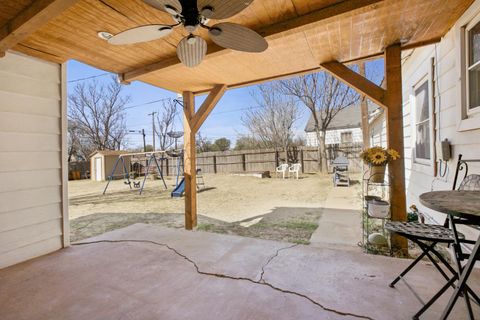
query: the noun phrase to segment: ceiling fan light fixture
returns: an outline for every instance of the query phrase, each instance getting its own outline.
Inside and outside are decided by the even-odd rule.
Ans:
[[[97,33],[98,37],[103,40],[107,40],[107,41],[113,37],[113,34],[110,33],[105,31],[101,31]]]
[[[199,25],[185,25],[184,27],[187,32],[191,34],[191,33],[195,32],[198,26]]]
[[[187,37],[187,42],[189,45],[193,45],[195,44],[197,40],[195,36],[191,34]]]
[[[206,54],[207,50],[207,44],[205,40],[198,36],[190,35],[190,36],[183,38],[180,42],[177,47],[177,55],[180,61],[187,67],[192,68],[200,64]],[[192,37],[194,39],[193,43],[190,43]]]

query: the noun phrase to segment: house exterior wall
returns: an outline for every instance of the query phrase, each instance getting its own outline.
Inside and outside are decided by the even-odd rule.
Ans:
[[[0,268],[57,250],[68,244],[67,192],[66,185],[68,170],[66,163],[66,139],[61,132],[66,132],[64,68],[60,65],[46,62],[18,54],[7,52],[6,56],[0,59],[0,182],[0,256]]]
[[[353,143],[359,143],[363,142],[362,136],[362,132],[361,128],[347,128],[349,129],[344,129],[328,130],[326,133],[326,145],[335,144],[341,144],[341,134],[344,132],[351,132],[352,134]],[[306,132],[306,147],[318,147],[318,141],[315,132]]]
[[[415,49],[409,52],[404,52],[402,70],[404,123],[404,132],[407,203],[407,207],[414,204],[423,212],[427,214],[429,222],[443,224],[446,216],[422,206],[418,199],[421,194],[433,190],[448,190],[452,188],[458,155],[462,154],[464,159],[480,159],[480,113],[468,115],[465,119],[465,73],[463,43],[464,36],[462,28],[475,18],[480,18],[480,0],[477,0],[457,22],[438,44]],[[415,101],[415,88],[424,81],[428,82],[431,126],[430,134],[431,138],[431,160],[415,159],[416,149],[416,114],[420,108]],[[386,129],[385,114],[371,123],[370,134],[372,145],[386,146]],[[447,139],[451,142],[452,155],[450,161],[442,163],[440,175],[439,159],[436,154],[438,150],[435,143]],[[469,173],[480,173],[480,164],[473,163],[469,165]],[[477,237],[477,232],[470,228],[463,228],[462,232],[471,237]]]
[[[451,189],[454,177],[458,155],[462,154],[465,159],[480,159],[480,114],[473,115],[466,122],[462,117],[462,111],[465,101],[461,98],[466,95],[462,88],[465,78],[462,47],[463,39],[462,28],[472,20],[480,15],[480,1],[476,1],[446,35],[439,44],[416,49],[409,58],[404,59],[403,72],[403,88],[406,168],[407,190],[407,201],[421,206],[418,200],[419,194],[432,190]],[[431,113],[433,122],[431,135],[436,142],[448,139],[452,146],[452,158],[448,163],[448,169],[444,178],[435,174],[435,154],[437,150],[432,140],[432,152],[430,161],[425,162],[415,159],[415,107],[413,93],[414,86],[425,77],[427,78],[431,89],[429,98],[433,107]],[[423,208],[435,222],[443,222],[445,215]],[[480,173],[480,165],[470,164],[470,172]]]
[[[369,134],[370,138],[370,145],[372,146],[376,146],[387,147],[387,141],[385,115],[383,112],[382,114],[372,121],[369,126],[370,132]]]

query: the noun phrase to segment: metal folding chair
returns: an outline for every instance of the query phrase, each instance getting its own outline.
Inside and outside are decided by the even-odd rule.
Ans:
[[[438,225],[426,224],[415,222],[408,222],[390,221],[385,224],[385,229],[403,236],[418,245],[422,252],[400,275],[391,282],[389,286],[393,288],[398,281],[403,279],[406,274],[413,269],[416,264],[426,256],[447,281],[440,291],[425,303],[416,294],[417,298],[425,305],[412,317],[417,320],[450,286],[455,288],[455,282],[458,278],[458,273],[436,249],[437,244],[457,245],[459,239],[464,239],[464,235],[456,230],[450,230],[448,218],[443,225]],[[467,176],[467,169],[465,169],[464,179],[460,184],[458,190],[480,190],[480,183],[478,183],[479,176],[475,175]],[[459,155],[452,190],[456,190],[457,182],[460,171],[464,170],[465,160],[462,160],[462,155]],[[480,298],[467,286],[467,291],[480,305]],[[447,275],[433,256],[435,256],[446,268],[451,274],[451,276]],[[465,255],[460,255],[459,259],[464,259]],[[456,250],[461,252],[461,248],[457,247]]]

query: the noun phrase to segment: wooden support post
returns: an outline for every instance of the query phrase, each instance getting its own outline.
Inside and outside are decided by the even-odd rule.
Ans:
[[[196,177],[196,155],[195,132],[192,127],[192,123],[195,112],[194,97],[193,93],[188,91],[183,93],[184,115],[184,162],[185,196],[185,228],[188,230],[192,230],[197,224],[197,220],[196,209],[197,205],[196,200],[197,200]]]
[[[246,170],[246,155],[244,154],[242,154],[242,166],[244,173]]]
[[[302,173],[305,173],[304,158],[304,151],[302,148],[300,151],[300,157],[301,169]]]
[[[391,207],[391,217],[393,221],[406,221],[407,214],[406,208],[405,171],[404,160],[403,108],[402,101],[402,84],[401,61],[401,46],[398,44],[386,48],[385,57],[385,75],[387,91],[385,96],[386,112],[386,118],[388,147],[397,150],[400,155],[400,159],[389,164],[389,173],[392,177],[390,189]],[[406,238],[395,235],[392,235],[392,248],[406,254],[408,253],[408,244]]]
[[[194,94],[189,91],[183,92],[184,118],[184,158],[185,200],[185,229],[192,230],[197,224],[197,199],[196,176],[196,150],[195,135],[205,120],[223,95],[227,88],[226,85],[220,84],[214,87],[202,105],[196,113],[195,108]],[[214,170],[216,171],[216,162]]]
[[[364,149],[370,148],[369,123],[368,102],[366,96],[362,96],[361,99],[361,105],[360,103],[361,111],[361,118],[363,145]],[[360,62],[358,66],[359,66],[359,74],[364,77],[366,76],[365,66],[365,62]]]
[[[275,151],[275,165],[277,168],[280,164],[280,160],[279,158],[280,156],[278,151]]]
[[[217,160],[216,155],[213,155],[213,161],[214,173],[217,174]]]

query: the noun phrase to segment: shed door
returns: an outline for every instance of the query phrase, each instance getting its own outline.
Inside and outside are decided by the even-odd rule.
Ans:
[[[95,158],[95,180],[98,181],[102,181],[102,160],[99,156],[99,158]]]

